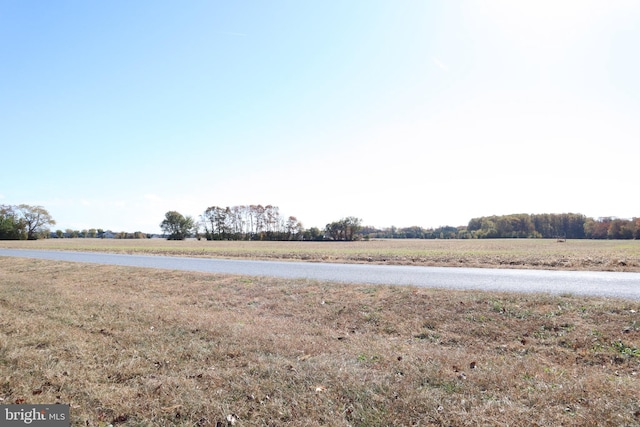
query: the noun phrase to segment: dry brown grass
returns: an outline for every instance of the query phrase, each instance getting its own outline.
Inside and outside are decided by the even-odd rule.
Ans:
[[[469,426],[546,425],[551,426],[640,425],[640,349],[640,302],[566,296],[507,294],[400,287],[345,285],[307,281],[162,271],[0,257],[0,397],[4,403],[71,403],[72,424],[86,426],[126,425],[131,426],[225,426],[229,415],[237,416],[236,426],[335,426],[442,425]]]
[[[553,269],[574,270],[640,271],[640,240],[570,240],[561,243],[548,239],[494,239],[472,240],[380,240],[349,242],[257,242],[235,241],[168,241],[160,239],[139,240],[89,239],[47,239],[36,241],[0,241],[0,247],[103,251],[107,252],[210,257],[268,259],[307,261],[444,266]]]

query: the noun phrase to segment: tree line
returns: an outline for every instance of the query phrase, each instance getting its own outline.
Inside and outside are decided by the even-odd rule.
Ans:
[[[208,240],[267,240],[271,241],[306,240],[355,240],[361,237],[361,220],[354,217],[349,217],[327,224],[324,230],[314,227],[305,229],[297,217],[282,215],[278,206],[256,204],[258,205],[239,205],[230,207],[210,206],[200,216],[200,220],[196,221],[193,217],[183,215],[176,211],[168,211],[160,225],[165,236],[171,240],[182,240],[188,237],[204,238]]]
[[[366,226],[362,228],[361,232],[365,238],[407,239],[455,239],[468,237],[465,232],[466,227],[462,226],[460,227],[444,226],[436,228],[424,228],[419,226],[403,227],[399,228],[394,226],[380,229],[370,226]]]
[[[203,238],[210,240],[353,240],[379,238],[436,239],[503,238],[617,239],[640,239],[640,218],[625,219],[612,217],[591,218],[575,213],[549,214],[521,214],[497,215],[472,218],[466,226],[429,228],[416,226],[401,228],[392,227],[380,229],[370,226],[363,226],[361,219],[351,216],[329,223],[322,229],[313,227],[306,230],[296,216],[283,216],[278,207],[273,205],[239,205],[230,207],[210,206],[200,216],[199,221],[175,211],[168,211],[160,226],[166,238],[180,240],[190,237]],[[31,240],[50,237],[108,237],[126,239],[148,238],[152,235],[140,232],[131,233],[127,232],[112,233],[101,229],[73,230],[50,232],[48,227],[57,223],[43,206],[19,205],[0,205],[0,240]]]
[[[625,219],[610,217],[591,218],[581,214],[569,213],[561,214],[521,214],[499,215],[472,218],[466,226],[444,226],[436,228],[424,228],[417,226],[398,228],[394,226],[380,229],[369,226],[362,227],[360,232],[364,238],[419,239],[467,239],[498,238],[547,238],[570,239],[640,239],[640,218]]]
[[[510,238],[514,237],[537,238],[594,239],[640,239],[640,218],[624,219],[611,217],[591,218],[581,214],[565,213],[561,214],[516,214],[475,218],[470,221],[465,231],[470,238]]]

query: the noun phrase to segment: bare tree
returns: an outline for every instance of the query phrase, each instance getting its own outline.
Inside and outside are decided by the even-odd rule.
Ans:
[[[43,235],[48,231],[48,225],[55,225],[56,223],[46,209],[41,206],[32,206],[24,204],[20,204],[16,210],[26,226],[27,236],[27,240],[34,240]]]

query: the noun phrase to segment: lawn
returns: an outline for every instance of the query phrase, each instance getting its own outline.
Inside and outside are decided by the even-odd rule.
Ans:
[[[640,302],[559,295],[512,294],[364,285],[347,285],[298,280],[177,272],[0,257],[0,403],[70,403],[73,426],[311,426],[466,425],[473,426],[542,425],[640,425],[640,315]],[[188,242],[151,242],[179,253],[200,249],[243,247],[234,243]],[[346,252],[371,253],[376,241],[342,245],[310,246],[304,251],[333,248],[343,257]],[[380,248],[387,253],[404,250],[435,252],[451,242],[436,242],[427,246]],[[154,248],[150,243],[115,242],[125,251]],[[569,245],[546,243],[548,250],[564,251]],[[259,247],[262,254],[285,246],[266,244]],[[620,250],[629,260],[637,245]],[[497,242],[492,252],[508,254],[509,248],[500,249]],[[530,252],[531,241],[523,241],[523,252]],[[485,255],[488,248],[474,247]]]

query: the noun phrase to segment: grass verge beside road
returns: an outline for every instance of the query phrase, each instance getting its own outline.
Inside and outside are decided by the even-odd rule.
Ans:
[[[394,425],[521,425],[524,419],[528,425],[640,425],[640,316],[640,302],[559,296],[420,289],[411,287],[331,284],[311,281],[175,272],[0,257],[0,403],[70,403],[73,425],[93,426],[122,425],[154,425],[215,426],[233,420],[236,426],[273,425],[387,426]]]

